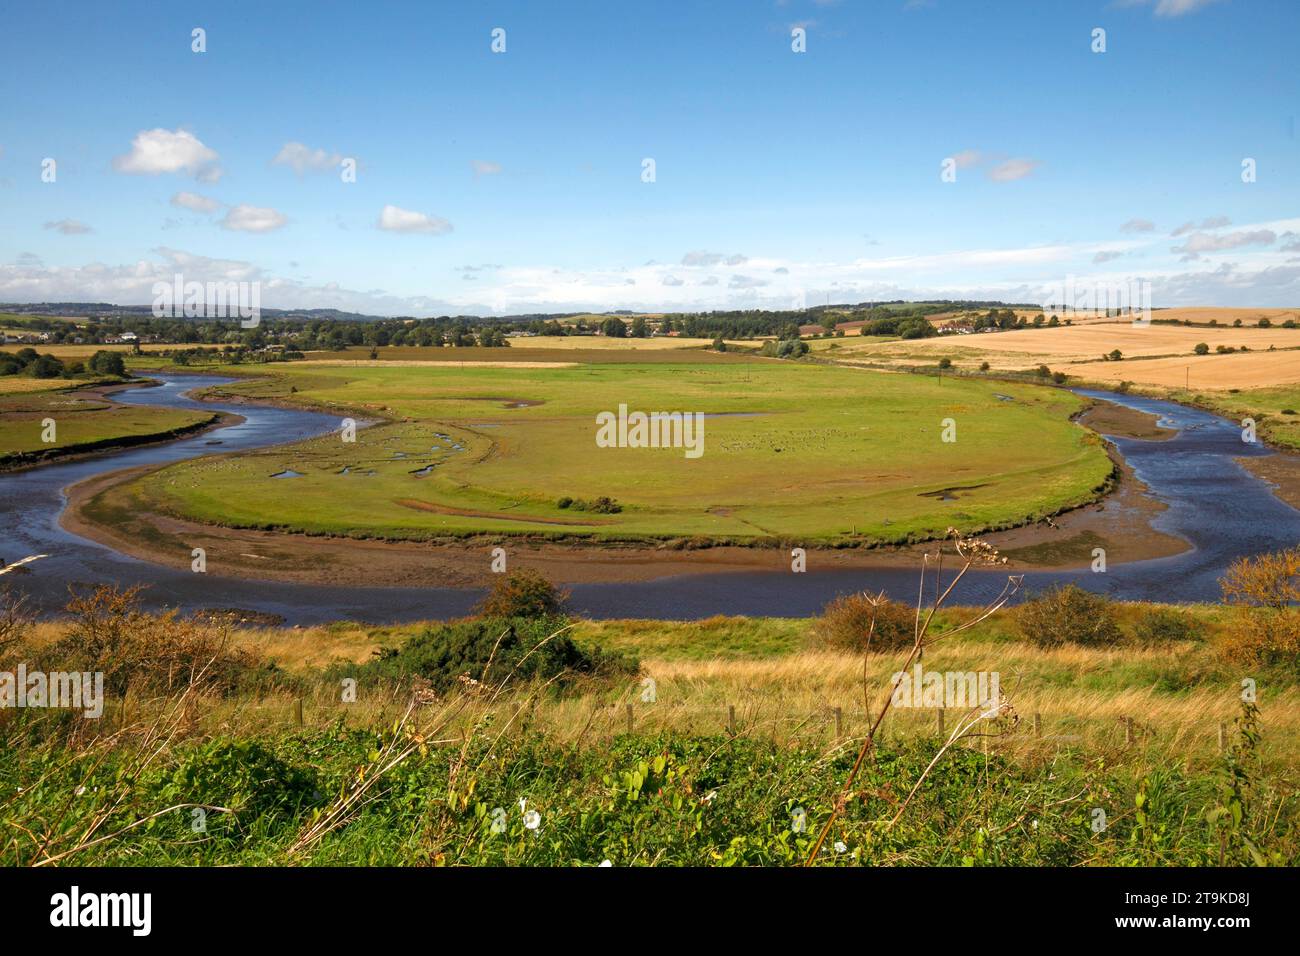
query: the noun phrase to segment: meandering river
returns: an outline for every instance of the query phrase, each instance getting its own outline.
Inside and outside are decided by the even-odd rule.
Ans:
[[[5,530],[0,557],[11,560],[30,554],[49,554],[16,582],[39,612],[56,612],[66,601],[69,584],[148,585],[143,602],[151,608],[240,608],[282,615],[289,623],[309,624],[344,618],[380,623],[467,614],[481,594],[472,591],[432,588],[333,587],[199,575],[138,560],[64,530],[58,520],[67,502],[63,489],[81,480],[118,469],[297,441],[338,427],[337,417],[283,408],[195,402],[185,393],[231,380],[215,376],[162,374],[160,387],[131,389],[114,396],[124,403],[228,411],[244,416],[242,423],[192,438],[0,475],[0,524]],[[1235,459],[1272,454],[1265,446],[1243,443],[1239,426],[1206,412],[1154,399],[1081,389],[1079,393],[1158,415],[1162,425],[1179,433],[1166,441],[1113,438],[1139,479],[1169,507],[1153,520],[1159,531],[1186,539],[1191,549],[1174,557],[1109,566],[1108,571],[1032,572],[1025,575],[1026,591],[1067,580],[1123,600],[1216,601],[1219,575],[1234,558],[1294,546],[1300,541],[1300,512],[1276,498],[1268,484],[1242,468]],[[816,613],[837,594],[884,590],[901,601],[914,601],[918,574],[911,569],[868,571],[753,572],[685,575],[632,584],[592,584],[571,586],[575,611],[593,618],[695,619],[718,614],[804,616]],[[964,579],[955,599],[973,603],[997,595],[1006,580],[1002,572],[982,571]]]

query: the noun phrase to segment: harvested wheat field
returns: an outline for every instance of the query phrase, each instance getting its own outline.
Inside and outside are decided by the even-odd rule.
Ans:
[[[943,337],[863,346],[852,351],[855,358],[872,358],[890,362],[936,361],[947,356],[957,365],[977,364],[986,361],[995,369],[1021,369],[1039,364],[1091,363],[1118,349],[1124,358],[1193,357],[1196,344],[1205,343],[1212,353],[1220,346],[1233,349],[1248,348],[1251,353],[1300,348],[1300,329],[1217,326],[1187,326],[1158,324],[1136,325],[1128,320],[1089,324]],[[1268,378],[1240,384],[1270,385]],[[1292,355],[1289,360],[1300,366],[1300,357]],[[1126,373],[1120,377],[1138,381],[1135,377]]]
[[[1254,352],[1199,356],[1190,355],[1172,358],[1114,362],[1101,361],[1068,367],[1071,375],[1104,382],[1128,381],[1142,385],[1217,390],[1259,388],[1300,383],[1300,355],[1293,351]]]

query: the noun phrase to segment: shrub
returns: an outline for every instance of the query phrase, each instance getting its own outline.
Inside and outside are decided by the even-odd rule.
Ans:
[[[990,362],[985,361],[980,364],[980,371],[987,372],[990,368]]]
[[[1279,609],[1263,607],[1236,608],[1216,640],[1216,650],[1227,663],[1248,668],[1279,666],[1294,674],[1300,674],[1300,613],[1293,609]]]
[[[1134,626],[1134,637],[1141,643],[1154,645],[1183,641],[1200,640],[1203,636],[1202,624],[1191,614],[1177,609],[1156,607],[1144,610]]]
[[[855,652],[872,652],[887,651],[911,646],[915,639],[916,609],[888,599],[859,593],[839,597],[826,605],[816,627],[816,634],[820,640],[832,646]]]
[[[1284,551],[1236,560],[1229,568],[1220,582],[1225,601],[1237,607],[1218,643],[1219,654],[1231,663],[1248,666],[1280,665],[1300,674],[1300,567],[1300,547]]]
[[[97,374],[123,377],[127,375],[124,359],[120,353],[100,350],[94,353],[89,360],[88,365],[89,370]]]
[[[944,357],[939,360],[938,365],[939,369],[949,369],[952,367],[952,363],[951,359],[947,357]]]
[[[1207,343],[1202,342],[1195,345],[1194,352],[1197,355],[1206,355],[1209,351],[1209,347]]]
[[[496,687],[506,681],[544,680],[563,687],[579,676],[606,676],[635,673],[638,667],[636,660],[595,647],[580,646],[566,633],[561,633],[568,622],[563,616],[530,617],[469,619],[430,627],[399,648],[384,648],[361,668],[341,665],[331,670],[337,676],[356,676],[367,678],[423,679],[436,693],[445,693],[468,679]]]
[[[42,355],[33,361],[30,366],[33,377],[40,379],[56,378],[64,372],[63,363],[51,355]]]
[[[1052,588],[1022,605],[1015,611],[1015,622],[1022,635],[1032,643],[1045,647],[1073,644],[1085,646],[1109,646],[1120,643],[1122,636],[1113,607],[1107,598],[1087,591],[1073,584]]]
[[[178,617],[175,611],[160,615],[145,614],[138,606],[138,588],[123,590],[101,585],[89,593],[75,594],[65,608],[73,618],[66,634],[32,656],[43,670],[72,670],[104,673],[104,693],[116,696],[125,693],[128,686],[136,693],[165,693],[185,688],[192,683],[205,691],[228,695],[237,691],[276,683],[281,677],[275,665],[249,649],[230,647],[224,631]]]
[[[287,819],[312,802],[317,786],[316,775],[311,769],[288,764],[261,743],[253,740],[216,739],[183,752],[174,766],[155,784],[161,796],[173,803],[200,803],[228,808],[233,814],[209,813],[206,820],[208,833],[233,833],[240,822],[260,817]]]
[[[760,351],[761,356],[796,359],[801,357],[808,352],[808,344],[797,338],[777,341],[770,340],[764,343]]]
[[[1226,602],[1241,605],[1259,605],[1281,610],[1300,602],[1300,546],[1279,552],[1238,559],[1230,566],[1219,583]]]
[[[590,501],[564,496],[558,500],[557,506],[562,509],[572,508],[579,511],[589,511],[600,514],[614,514],[622,512],[622,506],[615,500],[607,496],[602,496]]]
[[[522,569],[497,578],[490,593],[478,608],[480,615],[485,617],[516,618],[546,617],[561,614],[568,594],[557,589],[541,573],[531,569]]]

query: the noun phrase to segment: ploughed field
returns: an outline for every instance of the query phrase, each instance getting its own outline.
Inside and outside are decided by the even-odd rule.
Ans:
[[[971,379],[947,379],[699,353],[658,353],[643,362],[573,351],[569,363],[486,366],[448,363],[416,365],[288,363],[221,389],[228,395],[290,402],[378,423],[357,429],[353,443],[336,433],[293,445],[178,462],[111,492],[117,504],[212,524],[373,537],[425,539],[495,533],[598,540],[707,539],[712,541],[893,542],[932,537],[955,525],[968,530],[1012,525],[1093,499],[1113,470],[1099,438],[1070,420],[1083,401],[1063,390]],[[598,414],[628,411],[704,413],[703,453],[690,458],[685,448],[597,447]]]

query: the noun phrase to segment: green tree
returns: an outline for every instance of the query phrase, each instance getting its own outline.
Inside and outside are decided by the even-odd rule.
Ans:
[[[94,353],[87,364],[89,371],[96,374],[123,377],[127,375],[125,363],[120,353],[101,350]]]

